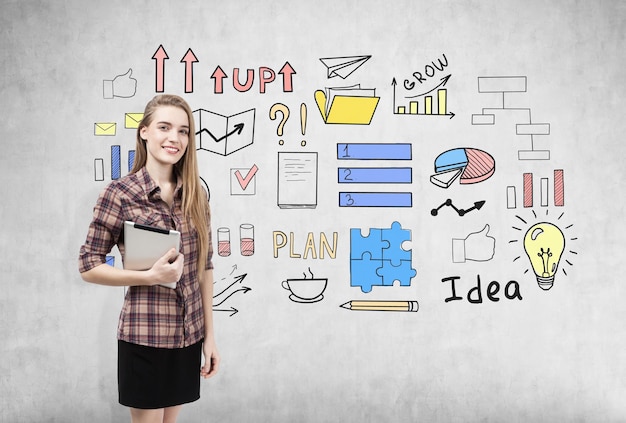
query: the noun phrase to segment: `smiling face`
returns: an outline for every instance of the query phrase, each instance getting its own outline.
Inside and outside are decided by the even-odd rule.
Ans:
[[[146,140],[147,158],[147,165],[150,167],[156,166],[161,167],[168,167],[172,166],[181,160],[185,153],[188,145],[190,128],[187,113],[181,108],[173,106],[160,106],[155,110],[149,125],[141,127],[140,134],[142,139]]]

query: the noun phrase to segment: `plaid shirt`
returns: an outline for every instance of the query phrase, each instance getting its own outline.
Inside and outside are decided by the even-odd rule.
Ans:
[[[132,286],[127,290],[118,325],[118,339],[132,343],[162,348],[179,348],[191,345],[204,338],[204,315],[197,270],[197,232],[182,215],[182,183],[178,181],[171,209],[161,198],[160,189],[151,178],[146,169],[143,168],[134,174],[130,174],[109,184],[98,198],[85,243],[80,249],[79,268],[81,273],[106,262],[106,256],[115,244],[124,258],[123,224],[125,220],[166,229],[175,229],[181,232],[181,251],[184,255],[184,268],[182,276],[175,290],[160,286]],[[209,251],[206,268],[213,269],[211,233],[209,228]]]

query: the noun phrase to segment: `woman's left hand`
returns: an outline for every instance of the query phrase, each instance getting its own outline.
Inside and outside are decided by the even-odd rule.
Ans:
[[[200,373],[203,378],[207,379],[213,376],[217,373],[219,366],[220,361],[220,357],[216,347],[213,339],[205,339],[203,344],[204,364],[201,369]]]

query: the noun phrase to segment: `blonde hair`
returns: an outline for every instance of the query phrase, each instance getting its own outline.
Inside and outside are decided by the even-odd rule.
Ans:
[[[140,132],[143,127],[149,126],[152,121],[155,110],[163,106],[173,106],[184,110],[188,117],[189,127],[188,146],[183,156],[174,166],[174,171],[182,180],[183,188],[182,193],[182,208],[183,214],[191,223],[198,233],[198,274],[201,275],[207,263],[207,257],[210,246],[209,229],[210,210],[207,198],[201,185],[196,155],[195,126],[191,109],[187,102],[179,96],[166,94],[156,96],[146,104],[143,117],[137,128],[135,157],[131,173],[135,173],[146,165],[147,157],[146,141],[141,138]]]

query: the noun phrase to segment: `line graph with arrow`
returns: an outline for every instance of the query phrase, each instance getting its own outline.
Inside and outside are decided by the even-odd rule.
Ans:
[[[451,207],[460,217],[464,216],[468,213],[474,210],[480,210],[484,205],[487,201],[478,201],[473,203],[475,204],[471,207],[466,209],[460,209],[456,207],[453,203],[451,199],[447,199],[446,201],[439,206],[431,210],[431,216],[437,216],[440,210],[445,206]]]

